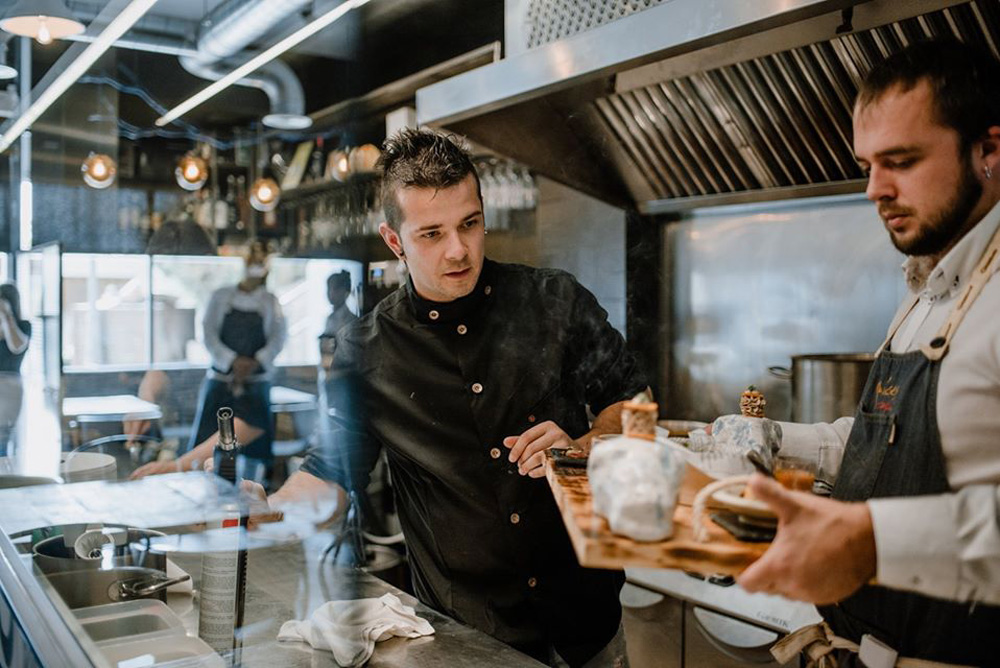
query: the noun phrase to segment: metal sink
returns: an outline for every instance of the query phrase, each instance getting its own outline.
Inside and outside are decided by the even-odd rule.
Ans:
[[[99,619],[91,622],[81,621],[84,629],[92,639],[96,642],[117,638],[130,637],[142,634],[154,633],[167,630],[172,627],[160,616],[153,614],[137,614],[115,618]]]
[[[100,646],[112,642],[133,641],[158,637],[184,635],[185,631],[180,618],[162,602],[155,600],[137,600],[76,609],[74,613],[86,633]]]

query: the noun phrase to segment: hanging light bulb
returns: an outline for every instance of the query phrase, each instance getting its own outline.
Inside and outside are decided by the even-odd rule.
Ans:
[[[82,176],[85,183],[89,186],[96,189],[104,189],[110,187],[114,182],[116,177],[117,169],[116,163],[110,156],[103,154],[96,154],[92,152],[84,162],[81,167]]]
[[[208,168],[206,163],[202,158],[191,155],[187,155],[180,160],[175,171],[175,177],[178,183],[183,189],[191,191],[197,191],[205,184],[208,178]]]
[[[258,178],[252,185],[250,190],[249,199],[251,206],[255,209],[262,212],[268,212],[275,209],[280,199],[280,187],[272,178]]]
[[[44,45],[48,45],[52,43],[52,36],[46,24],[45,17],[39,17],[39,24],[36,38],[39,44]]]
[[[75,18],[62,0],[20,0],[6,14],[0,24],[0,29],[17,35],[35,38],[40,44],[47,45],[54,40],[82,33],[85,29],[84,25]]]

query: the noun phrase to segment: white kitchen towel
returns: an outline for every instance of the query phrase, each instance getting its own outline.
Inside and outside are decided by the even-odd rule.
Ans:
[[[413,607],[405,605],[394,594],[386,594],[379,598],[327,602],[319,608],[306,620],[289,620],[282,625],[278,635],[278,641],[303,641],[309,643],[313,648],[331,651],[338,665],[347,668],[363,665],[372,655],[375,643],[393,637],[415,638],[432,634],[434,630],[430,623],[416,615]]]

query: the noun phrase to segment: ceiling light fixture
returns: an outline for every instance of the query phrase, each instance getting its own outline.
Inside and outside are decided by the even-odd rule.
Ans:
[[[95,40],[83,50],[49,86],[45,89],[22,115],[18,117],[0,139],[0,153],[6,151],[21,134],[26,130],[78,79],[126,32],[155,4],[158,0],[132,0],[107,26]]]
[[[275,209],[280,199],[280,189],[277,183],[273,179],[264,177],[256,180],[251,186],[249,196],[249,201],[251,205],[255,210],[263,212],[268,212]]]
[[[207,181],[209,174],[207,165],[204,159],[193,155],[187,155],[178,162],[178,165],[174,173],[178,184],[184,189],[190,191],[196,191],[202,188]]]
[[[163,127],[200,105],[237,81],[243,78],[274,58],[287,51],[336,21],[351,10],[367,4],[370,0],[347,0],[335,8],[323,14],[220,79],[206,87],[159,118],[155,122],[156,126]]]
[[[92,151],[81,167],[82,176],[85,183],[89,186],[96,189],[104,189],[109,187],[114,183],[117,172],[117,167],[115,161],[109,156],[105,154],[95,154]]]
[[[0,23],[0,29],[18,35],[33,38],[43,45],[51,44],[54,39],[60,39],[84,32],[85,26],[73,16],[62,0],[20,0],[5,16]]]

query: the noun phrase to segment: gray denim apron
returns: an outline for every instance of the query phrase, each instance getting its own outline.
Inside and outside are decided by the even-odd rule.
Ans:
[[[930,344],[910,353],[888,353],[887,346],[906,317],[900,318],[877,355],[856,414],[832,497],[846,501],[862,501],[873,498],[928,495],[950,493],[937,420],[938,380],[943,357],[959,324],[996,268],[1000,242],[998,231],[944,326]],[[941,662],[983,666],[995,664],[1000,653],[1000,607],[953,602],[868,584],[840,604],[819,608],[823,617],[837,635],[859,643],[863,634],[870,634],[896,650],[902,656]]]

